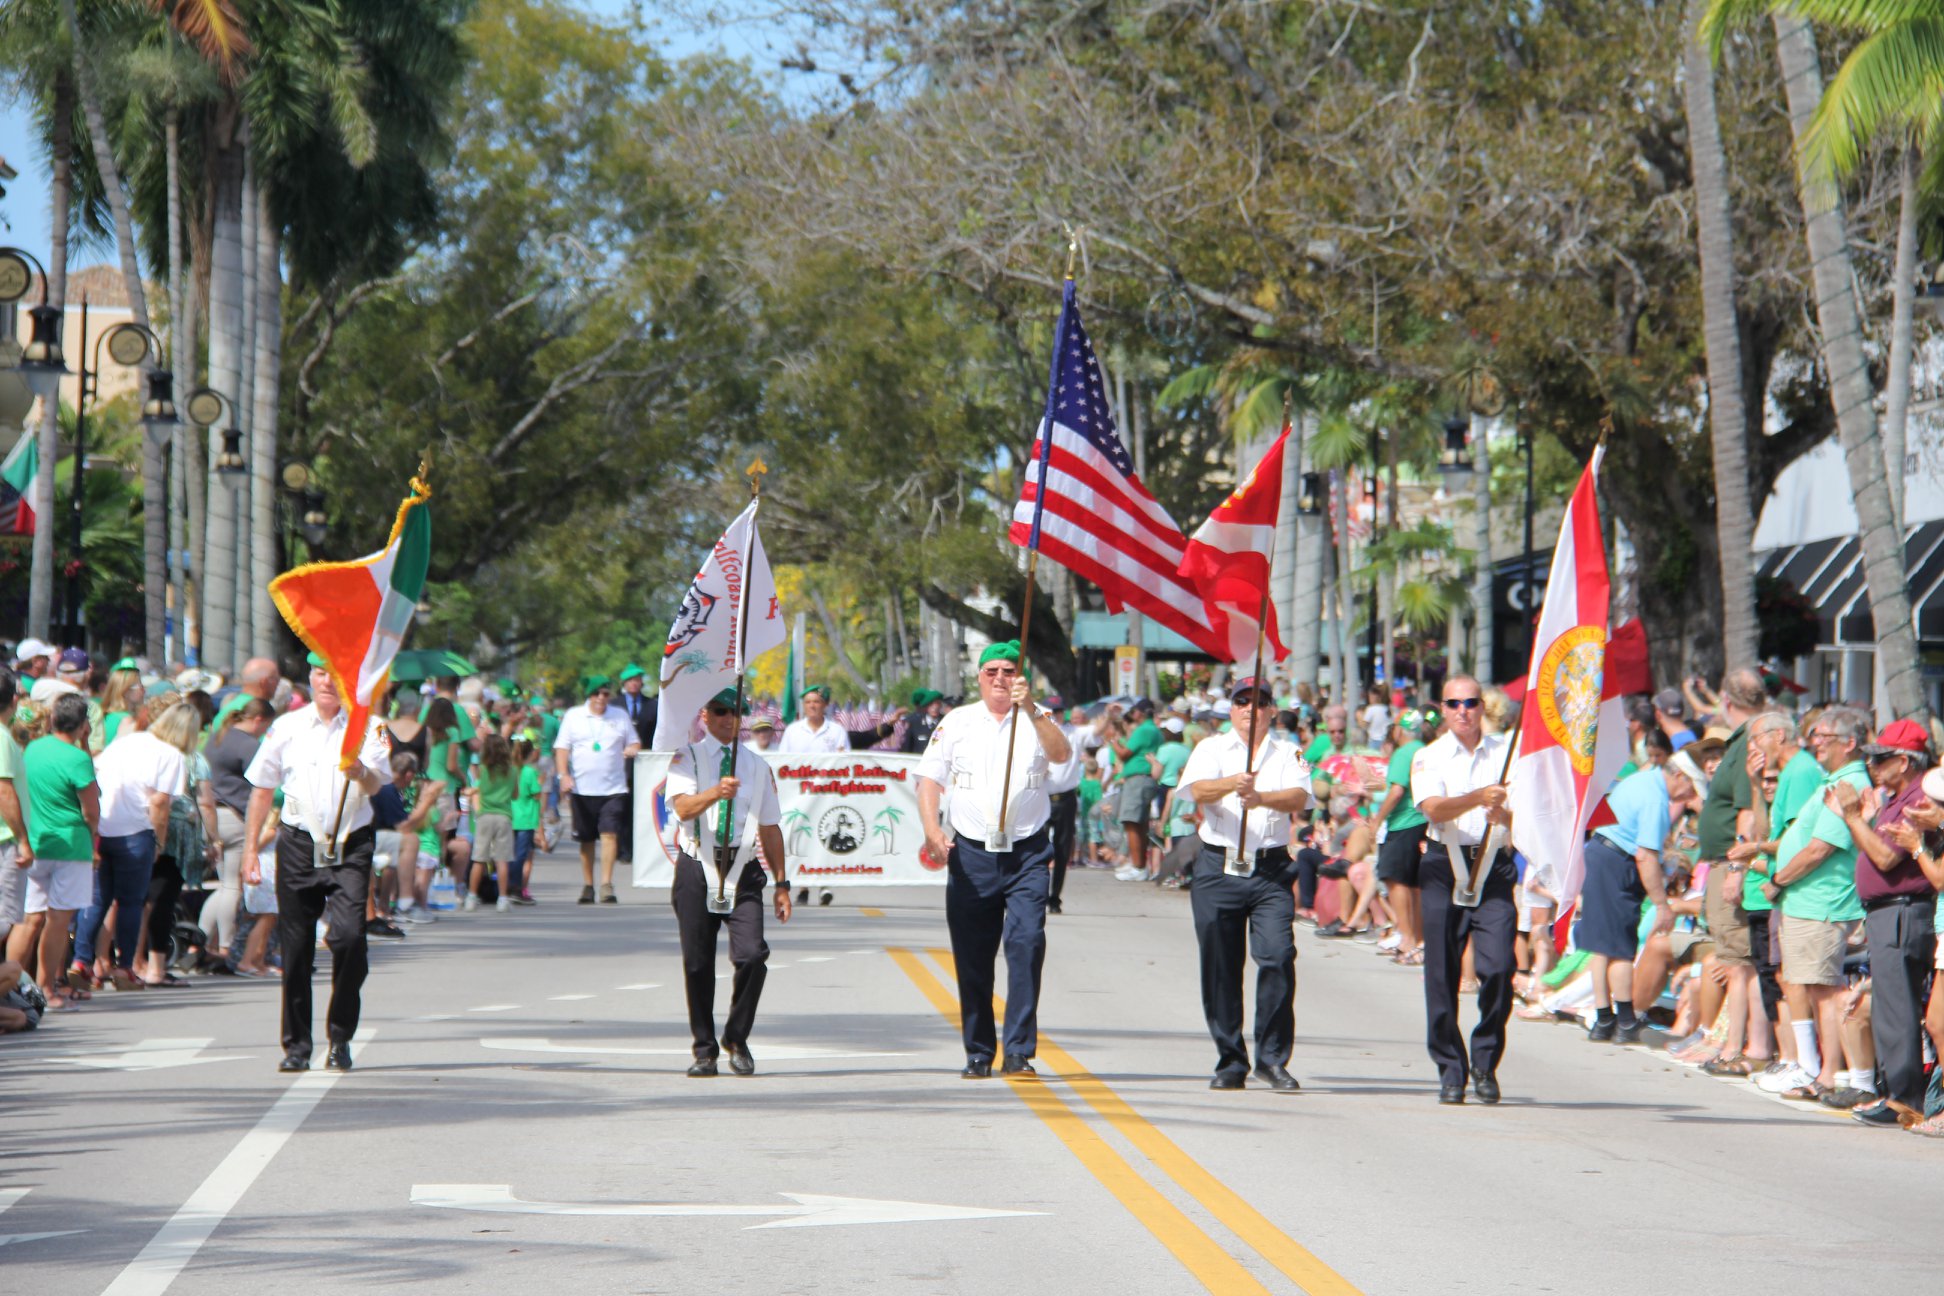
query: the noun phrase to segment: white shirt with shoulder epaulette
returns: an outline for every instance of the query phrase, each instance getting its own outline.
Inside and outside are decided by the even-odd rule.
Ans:
[[[947,791],[946,818],[952,831],[976,841],[986,840],[997,825],[998,799],[1006,771],[1007,735],[1013,726],[1010,710],[994,715],[982,701],[957,707],[942,718],[920,760],[916,772]],[[1016,840],[1037,833],[1050,819],[1051,803],[1047,788],[1049,763],[1030,714],[1020,714],[1014,739],[1006,830]]]
[[[713,849],[726,805],[731,806],[730,841],[737,845],[736,867],[757,857],[756,834],[750,830],[752,816],[755,826],[777,826],[780,822],[780,804],[774,773],[768,762],[747,744],[738,751],[734,768],[741,788],[732,803],[719,802],[703,811],[696,819],[681,822],[679,847],[701,862],[713,865]],[[720,783],[725,745],[706,732],[698,741],[678,748],[667,770],[663,792],[671,806],[675,798],[710,791]]]
[[[1290,846],[1292,815],[1260,807],[1245,815],[1238,793],[1231,793],[1217,801],[1203,804],[1199,838],[1205,843],[1225,850],[1241,846],[1251,852]],[[1248,750],[1241,736],[1232,731],[1207,737],[1196,744],[1180,773],[1178,786],[1188,794],[1195,784],[1240,775],[1249,761]],[[1277,741],[1272,734],[1263,742],[1253,761],[1257,794],[1268,794],[1296,789],[1313,791],[1311,769],[1293,744]],[[1247,842],[1237,841],[1245,823]]]
[[[1412,760],[1410,792],[1413,803],[1422,806],[1427,799],[1462,796],[1500,781],[1505,767],[1506,735],[1483,735],[1474,750],[1467,752],[1449,730],[1419,751]],[[1443,823],[1433,822],[1428,826],[1431,837],[1448,847],[1475,846],[1481,843],[1488,827],[1485,808],[1479,806]]]
[[[349,786],[338,766],[349,715],[341,710],[326,723],[313,704],[275,719],[244,775],[253,787],[284,791],[280,822],[310,833],[313,822],[334,823],[338,798]],[[383,783],[390,781],[389,744],[382,721],[371,719],[357,759]],[[352,788],[345,798],[341,836],[372,822],[369,798]]]

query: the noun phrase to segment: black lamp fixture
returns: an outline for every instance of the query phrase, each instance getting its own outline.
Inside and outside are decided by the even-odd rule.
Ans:
[[[1323,508],[1323,491],[1322,474],[1315,472],[1306,472],[1301,475],[1300,490],[1297,501],[1297,510],[1300,516],[1314,517],[1321,515]]]
[[[16,367],[32,394],[44,402],[57,399],[60,378],[68,373],[62,350],[63,312],[47,303],[47,273],[37,258],[19,248],[0,248],[0,303],[12,303],[23,297],[32,284],[34,270],[39,270],[41,279],[40,303],[28,309],[30,323],[29,337]]]
[[[1444,442],[1440,453],[1438,466],[1440,473],[1448,475],[1466,474],[1473,471],[1473,460],[1469,445],[1470,420],[1463,417],[1453,417],[1444,423]]]
[[[320,491],[310,487],[302,493],[301,501],[304,511],[301,516],[298,529],[306,544],[314,548],[323,542],[327,534],[328,518],[324,511],[324,497]]]
[[[167,450],[178,422],[178,413],[173,400],[173,374],[167,370],[153,370],[147,376],[147,397],[142,406],[141,419],[145,433],[158,452]]]
[[[240,488],[249,468],[243,454],[241,430],[233,426],[221,432],[222,442],[221,451],[212,458],[211,467],[232,490]],[[234,413],[235,403],[231,398],[215,389],[203,386],[191,393],[183,405],[191,423],[204,430],[212,427],[223,415],[225,408]]]

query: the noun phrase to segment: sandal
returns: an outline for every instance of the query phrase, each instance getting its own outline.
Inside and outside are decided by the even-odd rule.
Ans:
[[[143,984],[149,988],[187,988],[193,983],[173,972],[167,972],[159,979],[151,980],[143,979]]]
[[[1418,946],[1409,951],[1398,954],[1394,960],[1398,966],[1409,967],[1420,967],[1424,965],[1424,946]]]
[[[74,990],[81,991],[100,989],[101,983],[88,968],[77,962],[70,967],[62,978],[65,985]]]
[[[1818,1081],[1812,1079],[1807,1085],[1799,1086],[1783,1091],[1780,1096],[1791,1101],[1817,1101],[1832,1091]]]
[[[1700,1068],[1706,1075],[1722,1077],[1747,1077],[1755,1073],[1757,1068],[1751,1060],[1742,1056],[1731,1058],[1719,1058],[1705,1064]]]
[[[130,970],[118,966],[111,969],[110,976],[114,988],[118,991],[138,991],[146,988],[146,984]]]

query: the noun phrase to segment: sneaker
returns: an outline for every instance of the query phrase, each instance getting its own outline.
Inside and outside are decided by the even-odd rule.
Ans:
[[[462,907],[465,912],[471,912],[476,911],[479,906],[478,896],[468,893],[464,898]]]
[[[401,928],[381,917],[370,919],[364,928],[368,938],[403,939],[407,935]]]
[[[1944,1137],[1944,1112],[1909,1127],[1910,1133],[1931,1137]]]
[[[1754,1079],[1756,1084],[1764,1093],[1779,1094],[1787,1090],[1811,1086],[1817,1079],[1798,1064],[1789,1063],[1779,1072],[1772,1074],[1768,1069]]]
[[[579,904],[586,905],[591,905],[595,903],[595,895],[594,886],[587,885],[582,888],[578,901]]]
[[[1129,866],[1123,866],[1116,869],[1114,875],[1116,880],[1125,882],[1143,879],[1145,875],[1143,870],[1133,868]]]
[[[1355,929],[1351,934],[1353,940],[1360,943],[1373,945],[1379,943],[1378,929],[1374,927],[1366,927]]]
[[[398,922],[410,925],[428,925],[437,922],[436,916],[420,908],[415,908],[401,912],[397,917]]]
[[[529,907],[538,904],[533,898],[528,895],[522,894],[511,897],[511,903],[516,906]]]
[[[508,897],[503,895],[496,900],[495,910],[501,913],[510,912],[512,904]]]
[[[612,885],[605,885],[602,887],[600,903],[604,904],[618,904],[618,898]]]
[[[1395,953],[1401,947],[1401,936],[1394,931],[1377,943],[1377,953]]]

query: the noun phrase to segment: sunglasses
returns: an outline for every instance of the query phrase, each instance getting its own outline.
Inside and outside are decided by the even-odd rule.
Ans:
[[[711,704],[706,707],[707,714],[714,716],[721,716],[734,714],[734,709],[730,707],[717,704]]]
[[[1478,708],[1482,706],[1482,699],[1477,697],[1468,697],[1464,698],[1445,699],[1442,704],[1446,709],[1460,709],[1469,710]]]

